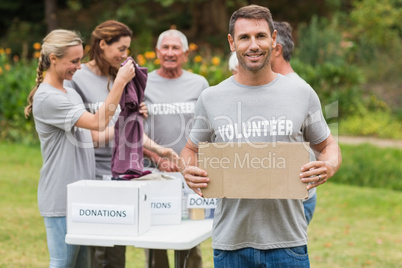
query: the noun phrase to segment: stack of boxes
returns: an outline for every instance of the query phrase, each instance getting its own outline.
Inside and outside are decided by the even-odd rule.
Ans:
[[[211,215],[210,205],[216,204],[216,200],[206,202],[192,191],[187,188],[183,190],[184,183],[182,178],[170,176],[160,173],[154,173],[139,179],[127,181],[95,180],[83,180],[68,185],[67,190],[67,233],[72,234],[118,236],[138,236],[149,230],[151,226],[164,225],[174,225],[181,224],[182,219],[205,219],[204,211]],[[209,204],[208,209],[205,204]],[[185,214],[190,211],[187,216]]]

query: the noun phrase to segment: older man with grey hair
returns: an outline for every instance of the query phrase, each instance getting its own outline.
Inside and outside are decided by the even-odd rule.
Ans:
[[[171,148],[179,154],[186,144],[194,113],[195,104],[202,91],[209,86],[208,82],[203,76],[184,70],[182,66],[187,62],[189,50],[188,42],[186,36],[181,32],[175,29],[171,29],[161,33],[157,41],[156,50],[157,57],[160,61],[160,68],[149,73],[147,84],[145,91],[145,102],[148,108],[149,116],[145,122],[144,129],[147,135],[156,142],[165,147]],[[144,149],[144,167],[154,171],[171,172],[177,172],[171,174],[182,177],[176,164],[153,153]],[[181,266],[195,268],[202,267],[201,251],[199,245],[189,251],[181,252]],[[159,268],[169,267],[168,259],[166,250],[153,250],[152,263],[152,267]],[[183,180],[184,187],[187,187]]]

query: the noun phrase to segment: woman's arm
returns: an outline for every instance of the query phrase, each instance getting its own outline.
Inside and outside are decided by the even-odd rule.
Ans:
[[[167,158],[171,161],[175,162],[176,163],[178,162],[180,158],[176,152],[170,148],[166,148],[161,146],[156,143],[151,139],[144,133],[143,136],[143,147],[157,154],[161,157],[163,157]]]
[[[109,144],[114,138],[114,126],[108,126],[105,130],[101,132],[93,130],[91,132],[92,137],[95,149],[96,148],[101,147],[105,147],[105,145]]]

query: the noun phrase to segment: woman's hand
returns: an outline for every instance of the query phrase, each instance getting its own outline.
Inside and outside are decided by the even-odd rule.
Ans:
[[[120,67],[116,76],[114,83],[122,83],[125,85],[135,77],[135,70],[133,62],[130,58],[122,67]]]
[[[170,148],[160,147],[156,149],[156,152],[160,157],[169,159],[170,161],[175,163],[178,164],[178,162],[180,159],[179,155],[172,149]]]

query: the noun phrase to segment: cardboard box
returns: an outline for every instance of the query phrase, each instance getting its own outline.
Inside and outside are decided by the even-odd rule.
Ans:
[[[144,176],[135,181],[148,181],[151,185],[150,199],[151,201],[151,226],[162,225],[168,225],[181,224],[182,214],[181,215],[182,192],[182,179],[174,176],[170,176],[169,173],[154,173]]]
[[[67,186],[67,234],[74,234],[99,235],[122,236],[137,236],[148,231],[151,225],[151,213],[150,208],[151,206],[150,195],[151,190],[149,182],[135,183],[128,181],[81,180]]]
[[[304,199],[308,197],[307,184],[302,182],[299,176],[302,166],[309,162],[309,143],[302,143],[275,142],[277,143],[199,143],[198,166],[207,171],[210,181],[207,188],[202,189],[203,194],[207,198],[215,197],[259,199]]]
[[[205,198],[201,197],[197,194],[193,193],[194,194],[189,194],[187,200],[187,207],[190,211],[190,219],[195,220],[203,219],[208,218],[213,218],[214,216],[214,212],[217,205],[218,199],[219,198]]]
[[[205,198],[201,197],[197,194],[193,193],[188,195],[187,204],[187,208],[196,208],[211,209],[215,209],[217,204],[218,200],[217,198]]]

